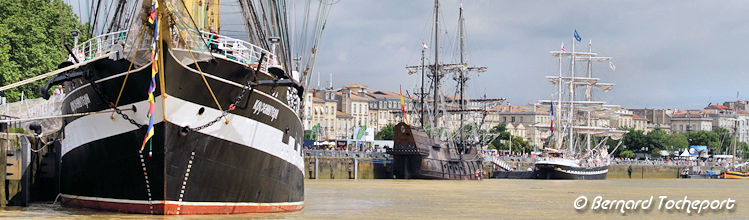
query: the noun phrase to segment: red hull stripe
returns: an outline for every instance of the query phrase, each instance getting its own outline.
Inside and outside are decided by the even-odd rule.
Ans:
[[[297,211],[303,209],[303,202],[264,203],[234,203],[212,202],[197,202],[157,201],[132,200],[102,198],[67,195],[62,194],[61,197],[63,206],[96,209],[117,212],[165,215],[184,215],[207,214],[228,214],[251,213],[262,213],[285,212]]]

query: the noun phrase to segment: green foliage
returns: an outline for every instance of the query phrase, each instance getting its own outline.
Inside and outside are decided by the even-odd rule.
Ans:
[[[741,142],[737,144],[737,156],[739,156],[745,159],[749,158],[749,144],[748,144],[745,142]]]
[[[720,127],[716,127],[718,128],[713,129],[713,133],[715,133],[718,137],[718,142],[720,143],[715,146],[713,146],[715,151],[721,153],[719,154],[724,154],[728,153],[727,151],[732,149],[733,139],[732,131],[729,130],[725,128]]]
[[[489,144],[489,148],[494,149],[502,150],[506,150],[510,149],[510,140],[511,138],[512,153],[522,153],[523,151],[527,152],[532,151],[532,148],[528,142],[521,139],[521,137],[513,136],[508,132],[506,130],[506,124],[499,124],[488,131],[494,134],[498,134],[498,136]],[[504,139],[504,143],[502,143]]]
[[[689,147],[689,142],[687,136],[684,134],[672,134],[667,136],[666,141],[666,145],[670,147],[673,146],[674,151],[675,150],[681,150]]]
[[[649,153],[653,155],[660,156],[659,151],[664,150],[670,151],[671,149],[669,145],[667,145],[668,135],[666,131],[659,129],[657,129],[650,132],[646,135],[648,146]]]
[[[696,131],[679,134],[667,134],[666,131],[658,129],[652,131],[645,135],[643,131],[637,131],[630,128],[628,133],[624,135],[622,145],[627,146],[621,148],[621,154],[628,150],[633,152],[648,153],[657,156],[660,150],[666,150],[670,152],[687,148],[691,145],[707,145],[710,154],[731,154],[733,137],[730,131],[724,128],[717,128],[712,131]],[[613,148],[616,144],[614,140],[609,140],[608,145]],[[741,149],[747,144],[742,142],[736,149]],[[749,154],[749,148],[746,152]]]
[[[707,145],[711,152],[712,153],[716,152],[716,149],[719,149],[721,145],[719,136],[713,131],[696,131],[685,133],[687,138],[691,140],[689,141],[690,145]]]
[[[627,147],[627,149],[632,151],[635,152],[642,152],[647,147],[649,152],[650,143],[648,142],[650,142],[648,138],[644,133],[644,132],[640,130],[636,130],[629,128],[628,129],[629,133],[625,134],[622,141],[622,145],[628,146]]]
[[[61,0],[0,0],[0,85],[6,85],[48,72],[53,70],[68,57],[67,52],[63,45],[63,39],[72,46],[73,42],[70,31],[77,29],[85,33],[85,27],[78,22],[77,16],[73,14],[71,7]],[[4,91],[2,95],[8,97],[8,102],[18,101],[23,90],[28,98],[34,98],[39,96],[39,88],[47,81],[42,80],[13,89]],[[78,38],[86,39],[86,36]]]
[[[375,139],[378,140],[393,140],[394,134],[394,125],[392,124],[388,124],[379,131],[375,133]]]
[[[623,152],[619,153],[619,157],[624,158],[633,158],[634,156],[634,152],[630,151],[631,150],[627,150],[625,151],[621,151]]]

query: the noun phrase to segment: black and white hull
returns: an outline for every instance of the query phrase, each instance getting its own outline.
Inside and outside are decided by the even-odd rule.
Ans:
[[[534,174],[536,179],[560,179],[583,180],[598,180],[605,179],[608,172],[608,165],[593,166],[587,167],[583,167],[574,162],[576,160],[560,159],[555,160],[549,160],[536,162]]]
[[[191,59],[185,59],[187,52],[173,49],[164,52],[165,85],[156,82],[154,119],[154,135],[144,149],[140,151],[147,129],[149,104],[147,100],[151,71],[148,65],[130,72],[117,107],[125,116],[110,111],[123,83],[129,62],[125,60],[99,59],[72,71],[81,71],[85,77],[75,79],[66,84],[67,90],[72,90],[65,98],[63,110],[65,114],[92,112],[100,113],[66,119],[62,144],[61,189],[63,205],[133,213],[160,214],[218,214],[293,211],[302,209],[304,197],[304,169],[301,144],[303,130],[299,115],[297,88],[289,86],[257,86],[233,111],[213,124],[209,124],[222,114]],[[221,57],[211,60],[199,58],[199,64],[220,105],[226,109],[242,91],[242,86],[252,78],[249,66]],[[272,79],[268,73],[257,75],[258,80]]]

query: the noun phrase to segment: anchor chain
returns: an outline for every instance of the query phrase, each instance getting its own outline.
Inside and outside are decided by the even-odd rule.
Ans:
[[[145,126],[138,123],[127,115],[123,113],[121,109],[114,105],[114,103],[110,101],[110,100],[106,94],[104,94],[92,78],[90,70],[86,70],[86,73],[84,74],[84,78],[88,80],[90,85],[94,90],[99,99],[106,103],[108,103],[108,108],[113,108],[115,112],[130,123],[134,125],[139,128],[143,126]]]
[[[265,57],[265,53],[262,53],[256,69],[254,71],[253,77],[247,84],[242,87],[242,90],[238,96],[234,98],[234,102],[230,105],[228,109],[224,110],[221,115],[217,117],[213,120],[203,125],[193,128],[187,128],[193,131],[198,131],[208,127],[216,123],[229,114],[229,112],[234,110],[239,104],[244,97],[248,94],[252,94],[255,88],[251,86],[252,82],[256,82],[256,77],[260,69],[262,63]]]

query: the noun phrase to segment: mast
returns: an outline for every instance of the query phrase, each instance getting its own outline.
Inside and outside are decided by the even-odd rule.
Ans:
[[[560,53],[559,58],[559,65],[558,86],[558,97],[557,114],[555,115],[557,123],[561,124],[562,122],[561,118],[562,118],[561,106],[562,100],[562,85],[563,83],[562,78],[563,80],[562,72],[563,54]],[[564,135],[561,131],[561,127],[558,126],[557,130],[556,141],[556,149],[561,149],[562,140]]]
[[[589,44],[588,66],[587,76],[588,78],[592,78],[592,39],[591,41],[590,39]],[[586,84],[586,100],[591,102],[592,98],[591,84]],[[588,151],[590,151],[591,143],[591,137],[590,133],[586,133],[586,147]],[[591,126],[591,113],[590,111],[586,111],[587,124],[585,125],[590,126]]]
[[[733,166],[735,166],[736,148],[737,141],[736,141],[738,133],[738,124],[739,126],[738,116],[737,119],[735,122],[734,129],[733,146],[733,152],[731,164],[731,170],[733,170]]]
[[[439,43],[438,39],[439,33],[439,0],[435,0],[435,10],[434,45],[434,64],[433,68],[434,68],[433,72],[434,76],[433,81],[434,85],[433,102],[433,112],[434,128],[439,127],[439,112],[438,107],[439,85],[440,78],[439,73],[439,58],[438,60]],[[440,135],[435,135],[436,138]]]
[[[464,103],[464,87],[466,79],[464,73],[464,68],[460,68],[459,73],[459,83],[460,95],[459,99],[460,115],[460,123],[459,132],[460,130],[459,143],[463,144],[464,140]],[[464,26],[463,9],[462,2],[459,11],[459,24],[460,46],[460,65],[465,67],[464,54]]]
[[[574,123],[574,95],[575,69],[575,38],[573,35],[572,44],[571,61],[570,84],[569,86],[570,90],[570,100],[568,116],[568,128],[569,134],[568,145],[568,149],[570,153],[574,153],[574,135],[573,131]]]
[[[420,119],[421,127],[423,128],[425,124],[425,110],[424,99],[425,97],[424,88],[425,68],[424,70],[425,60],[425,51],[424,47],[422,47],[421,68],[421,83],[420,104]]]

